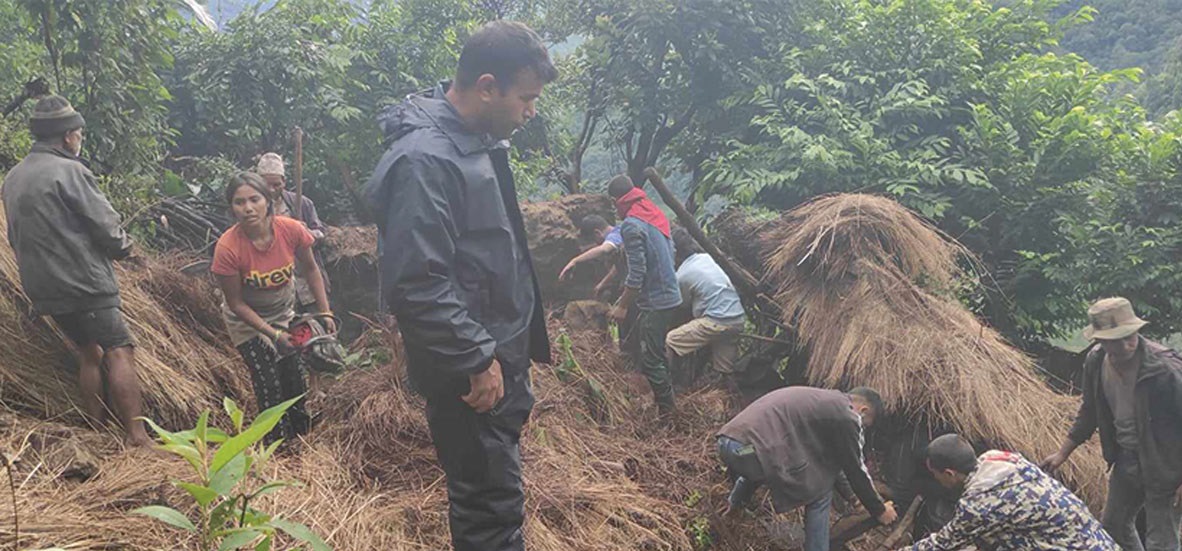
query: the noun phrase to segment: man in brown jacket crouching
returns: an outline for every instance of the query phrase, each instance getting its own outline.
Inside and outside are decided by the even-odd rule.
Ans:
[[[863,461],[863,427],[870,427],[883,410],[881,397],[872,389],[861,387],[847,393],[809,387],[788,387],[771,392],[756,400],[722,428],[717,436],[720,457],[735,483],[729,498],[729,511],[734,512],[742,508],[759,485],[768,484],[777,512],[784,512],[805,505],[805,551],[826,551],[829,546],[829,518],[834,488],[840,474],[844,474],[853,490],[869,513],[884,525],[893,523],[897,517],[892,505],[884,502],[878,494]]]

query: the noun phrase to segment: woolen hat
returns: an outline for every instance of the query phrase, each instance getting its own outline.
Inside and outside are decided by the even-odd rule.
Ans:
[[[31,133],[38,139],[47,139],[59,137],[72,130],[85,127],[85,120],[70,104],[66,99],[56,95],[48,95],[41,98],[36,104],[29,123]]]
[[[281,156],[273,152],[269,152],[262,155],[259,160],[256,167],[256,173],[260,175],[276,175],[285,176],[284,162]]]
[[[1099,300],[1088,309],[1089,326],[1083,331],[1085,338],[1092,340],[1118,340],[1137,333],[1147,322],[1137,317],[1128,299],[1117,297]]]

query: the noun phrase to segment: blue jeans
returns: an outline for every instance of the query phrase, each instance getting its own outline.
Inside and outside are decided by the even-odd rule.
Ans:
[[[717,441],[719,457],[727,468],[728,476],[733,480],[734,485],[728,499],[729,506],[733,509],[741,508],[748,502],[757,488],[766,482],[762,467],[751,446],[725,436],[720,436]],[[804,551],[825,551],[829,549],[830,514],[833,496],[833,490],[826,492],[805,506],[805,542]],[[771,491],[777,491],[773,486]]]

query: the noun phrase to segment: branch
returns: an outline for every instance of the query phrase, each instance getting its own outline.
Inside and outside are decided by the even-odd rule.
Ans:
[[[671,191],[664,182],[660,174],[655,168],[649,167],[644,171],[644,175],[658,192],[664,201],[674,212],[681,223],[709,255],[713,257],[745,296],[754,297],[758,295],[758,280],[726,255],[708,238],[698,223]]]
[[[695,115],[697,108],[697,104],[691,104],[683,115],[671,126],[662,126],[658,131],[649,150],[646,165],[650,166],[655,165],[660,155],[672,140],[675,137],[687,128]]]

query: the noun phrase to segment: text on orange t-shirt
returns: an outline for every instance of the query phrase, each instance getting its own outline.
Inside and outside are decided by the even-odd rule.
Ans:
[[[216,245],[211,271],[215,274],[225,276],[240,275],[245,288],[260,290],[278,289],[290,284],[294,276],[295,251],[313,246],[314,238],[302,223],[288,217],[271,217],[274,236],[273,242],[267,250],[260,252],[242,230],[239,224],[235,224],[220,237]]]

